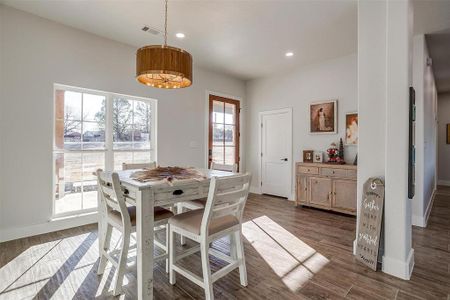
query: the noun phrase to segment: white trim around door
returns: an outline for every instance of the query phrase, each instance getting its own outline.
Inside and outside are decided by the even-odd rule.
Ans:
[[[287,141],[287,150],[286,157],[288,161],[288,168],[290,176],[289,176],[286,189],[284,195],[279,195],[292,200],[293,194],[292,189],[293,167],[293,159],[292,148],[293,138],[292,134],[293,130],[293,119],[292,121],[293,109],[291,108],[285,108],[281,109],[267,111],[263,111],[259,113],[259,150],[258,181],[259,193],[264,193],[264,185],[262,172],[263,172],[263,133],[263,120],[264,116],[280,114],[286,114],[288,118],[288,124],[285,129],[288,137]]]

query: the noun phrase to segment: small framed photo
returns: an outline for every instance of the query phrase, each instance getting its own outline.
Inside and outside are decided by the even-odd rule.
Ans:
[[[328,101],[311,103],[310,106],[310,134],[337,134],[337,100],[332,100]]]
[[[303,162],[308,163],[312,163],[314,160],[314,151],[312,150],[304,150],[303,153]]]
[[[313,162],[316,163],[322,163],[323,161],[323,152],[321,151],[314,151],[314,155]]]
[[[346,116],[346,133],[345,144],[348,145],[357,145],[358,143],[358,113],[354,112],[352,113],[347,113]]]

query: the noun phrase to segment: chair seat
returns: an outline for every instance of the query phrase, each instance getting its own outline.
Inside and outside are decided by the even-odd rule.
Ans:
[[[203,216],[204,212],[204,209],[198,209],[179,214],[174,216],[169,219],[169,224],[183,229],[200,236],[200,229]],[[211,220],[209,227],[209,235],[211,235],[239,224],[239,220],[233,216],[226,216],[218,218]]]
[[[154,220],[155,222],[160,221],[164,219],[168,219],[174,215],[171,211],[166,209],[162,207],[157,206],[155,207],[154,208]],[[128,207],[127,207],[130,218],[130,219],[132,226],[136,226],[136,206],[130,206]],[[110,218],[115,222],[121,224],[122,222],[121,216],[120,212],[114,210],[110,212]]]

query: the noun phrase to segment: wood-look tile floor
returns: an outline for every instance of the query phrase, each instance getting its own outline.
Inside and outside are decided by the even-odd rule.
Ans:
[[[238,271],[234,271],[214,284],[215,299],[410,299],[450,299],[450,188],[439,188],[427,229],[413,228],[413,244],[415,251],[415,269],[410,281],[404,281],[380,272],[374,272],[356,262],[352,255],[352,244],[355,234],[355,218],[308,208],[294,208],[292,202],[268,196],[250,195],[245,214],[244,234],[249,284],[246,288],[240,287]],[[0,299],[111,299],[111,283],[114,269],[110,266],[102,278],[96,275],[98,249],[96,225],[90,225],[81,227],[8,242],[0,244]],[[163,264],[157,264],[155,271],[154,299],[200,299],[204,297],[203,290],[179,275],[175,286],[170,286]],[[126,275],[124,293],[121,298],[136,299],[136,272],[131,253],[130,258],[130,272]],[[196,255],[185,259],[183,263],[200,275],[200,256]],[[214,243],[212,247],[228,252],[228,241],[224,239]],[[214,270],[225,264],[211,257],[211,262]]]

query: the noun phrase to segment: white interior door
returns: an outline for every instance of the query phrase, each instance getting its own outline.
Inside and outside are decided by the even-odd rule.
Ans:
[[[292,173],[291,169],[292,165],[292,109],[284,109],[260,113],[261,127],[261,187],[262,193],[289,198],[291,193]]]

